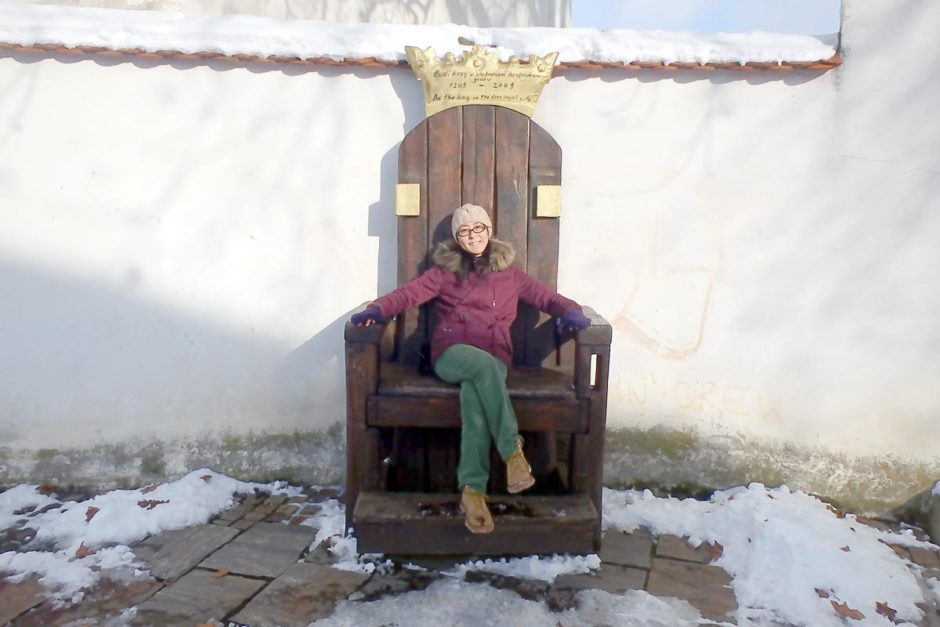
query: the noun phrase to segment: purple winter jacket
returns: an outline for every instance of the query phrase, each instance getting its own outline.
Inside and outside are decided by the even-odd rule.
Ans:
[[[516,254],[510,244],[491,238],[489,246],[489,273],[473,272],[461,282],[457,273],[463,253],[454,241],[448,240],[439,245],[432,258],[436,265],[408,283],[374,301],[387,318],[435,299],[436,324],[431,337],[431,360],[434,364],[445,349],[454,344],[469,344],[489,352],[508,366],[512,365],[512,345],[509,328],[516,317],[518,301],[522,300],[553,316],[560,316],[571,309],[582,310],[579,304],[556,293],[511,264]]]

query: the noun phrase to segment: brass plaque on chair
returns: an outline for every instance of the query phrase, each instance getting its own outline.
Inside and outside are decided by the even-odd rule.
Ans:
[[[561,196],[561,185],[538,185],[536,188],[536,217],[547,218],[560,218]]]
[[[396,185],[396,192],[395,213],[399,216],[420,216],[420,184],[400,184]]]

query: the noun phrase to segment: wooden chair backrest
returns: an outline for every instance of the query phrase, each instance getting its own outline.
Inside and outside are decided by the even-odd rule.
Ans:
[[[534,278],[556,290],[559,231],[558,218],[536,218],[535,213],[536,186],[561,184],[561,149],[546,131],[525,115],[503,107],[486,105],[468,105],[440,112],[426,119],[407,134],[399,148],[398,183],[420,183],[420,216],[398,218],[398,284],[402,285],[428,268],[431,254],[438,242],[451,237],[451,213],[464,203],[478,204],[488,210],[494,223],[496,237],[512,244],[516,251],[516,264]],[[551,322],[528,306],[521,306],[512,330],[515,366],[544,366],[567,369],[566,361],[555,349],[555,333]],[[417,364],[422,346],[428,341],[428,308],[418,312],[408,312],[399,318],[395,359],[406,364]]]

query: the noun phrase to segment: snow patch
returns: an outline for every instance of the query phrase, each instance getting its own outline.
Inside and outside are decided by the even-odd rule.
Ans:
[[[750,62],[810,62],[828,59],[836,53],[837,35],[823,37],[762,32],[709,34],[675,31],[600,30],[591,28],[480,28],[452,24],[432,25],[404,25],[286,20],[240,15],[204,16],[167,12],[39,5],[0,5],[0,42],[22,45],[55,44],[70,48],[91,46],[117,50],[136,49],[152,52],[170,50],[192,54],[202,52],[265,57],[279,55],[305,59],[323,57],[334,59],[375,58],[388,61],[404,61],[404,46],[433,47],[440,56],[447,52],[461,53],[467,48],[458,44],[458,37],[495,48],[501,59],[559,52],[559,62],[728,62],[744,64]]]
[[[360,627],[403,624],[403,616],[410,627],[437,627],[441,625],[468,627],[507,625],[522,627],[543,627],[547,625],[566,627],[592,627],[598,625],[616,625],[620,627],[691,627],[701,624],[702,620],[698,612],[683,601],[658,599],[642,591],[631,591],[621,595],[613,595],[600,591],[582,591],[577,596],[579,607],[559,613],[551,613],[544,603],[523,599],[513,592],[451,579],[444,579],[435,582],[425,589],[371,602],[342,602],[331,616],[311,624],[317,627]]]
[[[703,542],[722,544],[723,554],[713,563],[730,573],[739,608],[737,618],[739,624],[764,624],[776,621],[821,627],[845,625],[835,612],[833,603],[845,604],[865,615],[854,624],[891,626],[891,621],[877,613],[877,603],[884,603],[896,610],[898,619],[916,622],[924,616],[916,604],[924,600],[912,565],[900,558],[887,544],[911,543],[911,537],[889,533],[868,526],[809,495],[783,487],[769,490],[759,483],[715,493],[709,501],[655,497],[649,492],[604,490],[604,525],[628,532],[643,527],[658,535],[669,534],[687,538],[693,547]]]
[[[56,498],[39,493],[39,486],[33,485],[18,485],[0,493],[0,529],[4,529],[13,525],[18,520],[25,518],[25,514],[16,515],[17,511],[41,509],[46,506],[60,503]]]
[[[342,570],[359,572],[370,574],[378,567],[390,566],[391,562],[387,560],[381,561],[382,555],[372,554],[359,555],[357,551],[357,540],[350,534],[345,534],[345,506],[336,499],[329,499],[320,504],[320,510],[301,524],[318,528],[315,538],[310,546],[311,551],[315,550],[319,545],[324,544],[328,551],[336,557],[338,561],[332,567]]]
[[[81,502],[66,501],[58,508],[32,515],[14,516],[13,512],[28,506],[44,507],[61,501],[38,493],[35,486],[16,486],[0,495],[0,529],[26,519],[24,526],[36,530],[33,545],[54,547],[56,551],[7,552],[0,554],[0,571],[14,574],[19,581],[32,574],[39,575],[41,583],[53,589],[53,596],[58,600],[71,603],[81,600],[83,591],[97,583],[103,570],[130,570],[139,575],[133,553],[128,545],[156,533],[205,523],[217,513],[235,504],[234,494],[249,493],[256,489],[279,494],[295,495],[301,492],[282,483],[264,484],[242,482],[206,469],[200,469],[170,483],[133,490],[115,490]]]
[[[599,557],[595,554],[584,556],[556,555],[548,557],[542,557],[535,555],[517,558],[486,559],[457,565],[452,569],[442,574],[449,576],[463,578],[469,571],[479,571],[526,579],[539,580],[551,583],[560,575],[567,574],[583,574],[599,568],[601,564]]]

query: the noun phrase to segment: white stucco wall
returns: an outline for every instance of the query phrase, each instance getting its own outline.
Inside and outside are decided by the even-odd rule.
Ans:
[[[568,72],[547,86],[534,118],[560,141],[565,155],[560,290],[602,312],[615,326],[608,425],[613,429],[694,433],[689,453],[677,461],[654,455],[641,464],[609,445],[608,481],[642,478],[644,468],[661,480],[741,481],[742,476],[712,472],[718,457],[739,457],[744,467],[761,450],[760,472],[793,485],[835,494],[849,486],[908,476],[896,499],[901,500],[926,476],[940,472],[940,439],[933,434],[940,409],[940,328],[935,324],[940,273],[940,119],[940,85],[928,79],[940,65],[932,34],[940,27],[940,5],[926,0],[848,1],[844,9],[844,66],[822,75],[679,72],[671,75]],[[127,442],[130,457],[158,442],[166,472],[184,470],[194,450],[172,456],[192,441],[210,449],[219,440],[261,434],[307,433],[335,427],[344,417],[342,326],[353,306],[393,287],[395,239],[393,206],[397,143],[423,116],[420,85],[408,70],[274,70],[0,57],[0,63],[0,378],[0,476],[18,478],[42,471],[41,461]],[[133,461],[68,466],[78,475],[129,476]],[[243,468],[272,470],[307,462],[272,451]],[[332,457],[320,478],[342,470]]]
[[[166,11],[200,15],[251,15],[284,19],[323,20],[327,21],[407,24],[437,24],[452,23],[483,27],[524,27],[531,26],[566,27],[570,25],[571,0],[476,0],[472,2],[456,2],[444,0],[281,0],[274,2],[267,0],[4,0],[22,4],[49,4],[97,8]]]

